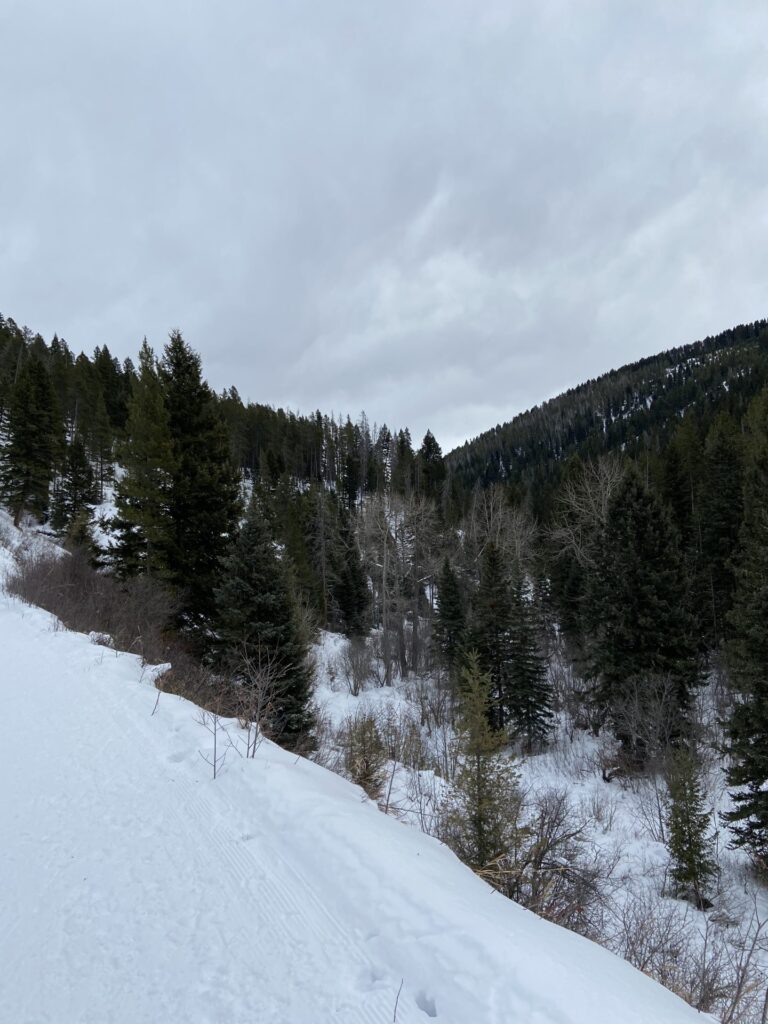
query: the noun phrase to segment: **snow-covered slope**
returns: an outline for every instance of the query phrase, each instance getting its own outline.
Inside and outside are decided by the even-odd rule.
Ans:
[[[231,750],[216,782],[203,758],[213,743],[192,704],[163,693],[157,706],[152,674],[135,658],[94,645],[84,636],[57,630],[50,616],[0,595],[0,694],[3,722],[0,764],[0,1019],[17,1024],[184,1022],[278,1024],[412,1024],[430,1019],[455,1024],[684,1024],[705,1019],[659,986],[599,947],[534,917],[490,890],[439,843],[381,813],[350,783],[265,741],[252,761]],[[238,727],[227,726],[234,743]]]

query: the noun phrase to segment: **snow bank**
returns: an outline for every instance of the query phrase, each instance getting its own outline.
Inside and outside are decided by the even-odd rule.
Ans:
[[[0,750],[0,811],[3,863],[0,910],[0,1017],[15,1022],[242,1024],[390,1024],[414,1024],[432,1019],[451,1024],[681,1024],[707,1019],[626,964],[593,944],[544,921],[495,894],[439,843],[382,814],[350,783],[265,741],[252,761],[241,758],[238,726],[226,722],[217,749],[228,753],[215,783],[201,754],[211,757],[212,738],[192,704],[153,689],[153,674],[134,657],[98,647],[81,635],[54,629],[51,616],[0,596],[0,694],[6,726]]]

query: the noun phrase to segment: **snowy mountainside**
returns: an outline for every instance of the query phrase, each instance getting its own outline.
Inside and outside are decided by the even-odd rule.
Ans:
[[[0,818],[3,822],[4,883],[0,903],[0,1002],[3,1020],[17,1022],[247,1022],[301,1024],[438,1020],[458,1024],[523,1021],[533,1024],[598,1024],[702,1021],[702,1016],[616,957],[500,898],[438,842],[380,813],[359,789],[324,769],[264,741],[254,760],[244,760],[236,723],[224,723],[231,746],[217,780],[201,755],[211,756],[212,738],[194,705],[154,689],[155,670],[57,627],[51,616],[4,596],[0,598],[1,685],[6,731],[0,750]]]

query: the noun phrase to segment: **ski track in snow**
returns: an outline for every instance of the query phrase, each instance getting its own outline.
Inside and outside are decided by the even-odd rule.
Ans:
[[[95,646],[85,637],[53,628],[51,616],[0,596],[0,689],[6,726],[0,750],[1,887],[0,892],[0,1022],[11,1024],[166,1024],[325,1024],[390,1024],[401,982],[396,1024],[423,1024],[433,1018],[445,1024],[680,1024],[707,1019],[605,951],[536,918],[490,890],[435,841],[381,814],[355,786],[264,741],[253,761],[231,752],[216,782],[199,753],[210,753],[211,739],[190,703],[162,693],[154,716],[153,671],[142,671],[138,659]]]

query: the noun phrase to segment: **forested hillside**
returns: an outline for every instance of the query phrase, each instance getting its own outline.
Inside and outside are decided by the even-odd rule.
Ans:
[[[205,382],[200,359],[176,330],[158,354],[144,342],[135,362],[119,363],[104,346],[88,357],[0,318],[0,482],[3,503],[17,526],[47,533],[73,554],[66,560],[21,555],[12,591],[53,611],[74,629],[99,632],[150,660],[173,662],[159,686],[190,697],[214,716],[237,716],[255,745],[262,732],[343,772],[390,810],[401,768],[409,779],[401,806],[501,892],[547,917],[607,945],[699,1007],[732,1022],[759,1021],[766,982],[762,877],[768,865],[768,425],[768,325],[764,320],[611,372],[513,420],[444,457],[431,432],[414,445],[407,429],[292,413],[242,401],[233,388],[216,395]],[[658,863],[637,891],[629,880],[638,862],[606,851],[605,792],[619,792],[644,824],[633,842],[647,843]],[[567,780],[566,790],[525,788],[519,775],[556,758]],[[573,796],[588,777],[600,798],[586,810]],[[734,894],[754,893],[754,915],[746,920]],[[351,700],[336,714],[338,689]],[[641,950],[632,937],[640,929],[648,941]]]
[[[446,467],[464,490],[473,488],[479,480],[484,485],[502,481],[521,494],[530,492],[538,510],[551,514],[551,493],[562,479],[569,456],[576,455],[587,460],[615,450],[652,461],[669,445],[683,416],[690,416],[700,437],[704,437],[717,414],[723,412],[736,422],[740,421],[750,401],[768,381],[768,321],[761,320],[624,366],[585,383],[490,430],[446,455]]]

